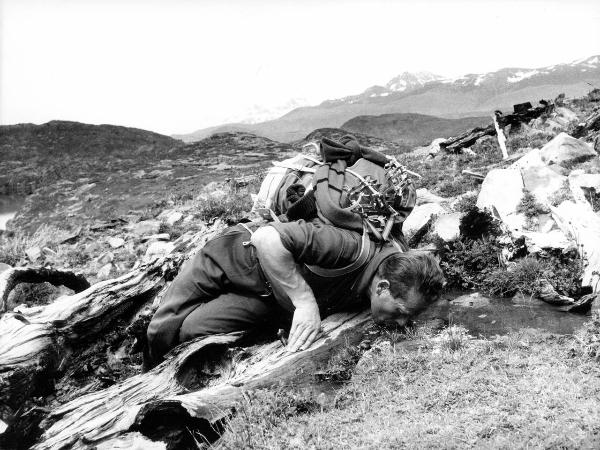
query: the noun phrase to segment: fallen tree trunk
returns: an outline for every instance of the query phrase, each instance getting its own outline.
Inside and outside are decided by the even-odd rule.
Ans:
[[[0,314],[6,312],[8,297],[13,288],[20,283],[39,283],[48,282],[55,286],[64,286],[78,293],[90,287],[89,283],[86,279],[83,274],[70,271],[66,271],[45,267],[38,268],[26,267],[20,267],[16,268],[12,268],[0,273]]]
[[[440,147],[449,152],[454,153],[459,153],[464,148],[472,146],[479,139],[490,134],[490,136],[496,135],[496,129],[493,124],[486,127],[477,127],[456,137],[450,138],[440,144]]]
[[[51,392],[54,377],[67,362],[73,347],[89,341],[106,331],[115,320],[142,307],[154,298],[176,274],[181,263],[225,226],[219,223],[193,236],[183,236],[175,242],[176,246],[171,254],[146,262],[131,272],[115,279],[100,282],[76,294],[61,297],[48,305],[28,308],[20,307],[0,317],[0,419],[9,424],[8,433],[15,418],[14,412],[20,409],[24,402],[34,394]],[[19,273],[29,273],[25,270]]]
[[[52,423],[34,449],[85,448],[98,445],[102,449],[141,437],[130,434],[137,431],[153,440],[176,440],[179,444],[192,438],[191,431],[208,439],[216,439],[215,432],[232,411],[237,402],[244,397],[244,391],[290,382],[296,385],[312,381],[312,373],[328,360],[334,350],[359,341],[362,337],[365,325],[370,319],[369,312],[335,314],[322,321],[322,336],[306,351],[288,353],[279,341],[240,349],[230,349],[245,336],[241,333],[235,333],[205,337],[183,344],[170,353],[164,362],[149,372],[137,375],[107,389],[83,396],[64,405],[51,413],[47,420]]]

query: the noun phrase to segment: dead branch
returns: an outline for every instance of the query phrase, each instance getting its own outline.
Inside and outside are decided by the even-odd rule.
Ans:
[[[47,282],[55,286],[64,286],[72,290],[77,293],[89,288],[90,284],[82,273],[45,267],[36,268],[32,267],[19,267],[12,268],[0,273],[0,313],[6,312],[7,308],[7,302],[10,292],[20,283],[40,283]]]

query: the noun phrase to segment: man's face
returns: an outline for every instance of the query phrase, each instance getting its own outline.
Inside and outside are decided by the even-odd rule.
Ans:
[[[369,293],[371,302],[371,311],[375,322],[380,323],[396,324],[402,326],[404,326],[421,312],[427,308],[428,304],[420,294],[416,293],[414,289],[410,290],[406,298],[394,298],[391,293],[389,286],[389,282],[376,274],[372,280]]]

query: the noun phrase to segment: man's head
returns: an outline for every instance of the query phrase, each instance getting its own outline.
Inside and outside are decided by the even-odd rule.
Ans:
[[[429,253],[414,251],[410,251],[388,257],[380,265],[370,284],[369,291],[372,312],[374,320],[381,323],[392,322],[402,326],[439,299],[444,281],[442,272],[435,258]]]

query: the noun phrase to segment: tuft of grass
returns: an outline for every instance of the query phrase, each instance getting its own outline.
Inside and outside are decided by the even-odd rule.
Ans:
[[[587,357],[570,357],[565,348],[566,337],[527,335],[520,332],[499,342],[467,339],[458,330],[449,342],[458,350],[439,352],[434,339],[429,344],[410,347],[392,345],[373,355],[369,370],[356,375],[338,391],[332,408],[315,408],[306,413],[292,409],[293,414],[281,413],[287,399],[274,399],[269,394],[263,399],[253,398],[251,405],[243,404],[231,421],[229,430],[217,444],[217,448],[317,448],[322,449],[357,448],[597,448],[600,444],[600,404],[597,400],[600,390],[597,362]]]
[[[441,331],[434,339],[436,347],[442,351],[451,352],[456,352],[464,348],[468,342],[472,337],[468,334],[468,330],[461,326],[453,325]]]
[[[49,248],[55,251],[59,243],[66,238],[69,234],[68,232],[51,225],[43,224],[32,234],[17,231],[11,234],[4,234],[0,235],[0,262],[14,266],[22,260],[26,258],[26,250],[32,247],[39,247],[40,249]]]
[[[587,322],[584,325],[575,335],[577,341],[574,349],[577,353],[594,359],[600,362],[600,312],[596,311],[592,314],[592,318]]]
[[[458,200],[454,206],[454,210],[458,212],[467,212],[476,208],[476,206],[478,195],[477,193],[467,193]]]

